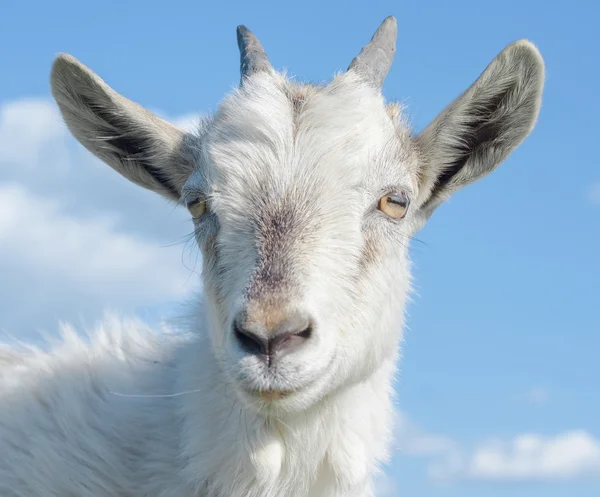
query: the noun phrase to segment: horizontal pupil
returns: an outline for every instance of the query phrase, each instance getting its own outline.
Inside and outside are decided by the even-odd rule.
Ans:
[[[387,198],[388,202],[398,205],[402,207],[406,207],[407,203],[406,199],[396,196],[388,196]]]

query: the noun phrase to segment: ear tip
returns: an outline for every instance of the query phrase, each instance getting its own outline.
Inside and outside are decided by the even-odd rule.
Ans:
[[[524,50],[527,50],[538,55],[541,59],[541,54],[539,50],[535,44],[530,40],[526,38],[522,38],[512,43],[513,48],[514,47],[518,47]]]
[[[101,86],[105,85],[103,81],[90,69],[76,58],[70,54],[66,53],[59,53],[55,58],[51,68],[50,79],[51,92],[55,99],[59,103],[64,100],[64,96],[74,92],[76,87],[80,90],[90,85]],[[105,91],[110,91],[106,88]]]
[[[67,78],[70,72],[70,67],[72,67],[74,57],[66,53],[59,53],[54,59],[51,70],[50,77],[51,91],[56,99],[59,95],[59,90],[63,85],[64,80]]]
[[[80,65],[80,63],[75,57],[68,53],[59,53],[55,58],[53,64],[53,70],[54,68],[58,69],[74,65]]]
[[[544,60],[538,47],[531,41],[525,38],[523,38],[514,42],[507,47],[506,50],[511,52],[513,55],[525,60],[529,64],[533,66],[537,66],[543,69],[545,65]]]
[[[63,79],[73,73],[73,70],[81,69],[84,67],[82,63],[78,61],[75,57],[70,54],[66,53],[59,53],[55,58],[52,65],[51,74],[51,80],[53,83],[57,81],[57,79]]]
[[[540,51],[534,43],[527,39],[523,38],[514,42],[506,48],[511,57],[517,61],[521,67],[526,68],[531,83],[538,93],[542,93],[545,79],[545,63]]]

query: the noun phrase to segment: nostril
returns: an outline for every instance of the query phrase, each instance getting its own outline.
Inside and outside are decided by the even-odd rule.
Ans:
[[[283,320],[268,325],[262,320],[249,315],[245,312],[241,312],[233,321],[232,330],[239,347],[247,353],[261,358],[269,366],[274,365],[277,359],[288,353],[293,352],[310,341],[313,334],[313,322],[308,315],[297,312],[288,314]]]
[[[245,329],[236,321],[233,326],[234,330],[234,334],[241,347],[248,352],[254,354],[260,354],[264,355],[268,354],[268,350],[269,344],[268,340],[264,339],[257,335]]]
[[[299,333],[297,335],[302,338],[307,339],[311,337],[313,329],[312,330],[312,326],[308,326],[308,327]]]
[[[269,339],[268,346],[269,355],[274,356],[283,352],[289,352],[303,345],[312,335],[312,326],[308,326],[300,331],[289,331],[275,336]]]

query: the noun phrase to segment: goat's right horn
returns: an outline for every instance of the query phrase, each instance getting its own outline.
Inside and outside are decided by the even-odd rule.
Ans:
[[[397,27],[397,22],[394,16],[388,16],[381,24],[368,44],[364,46],[358,56],[353,59],[348,69],[357,73],[376,88],[381,88],[392,64],[396,49]]]
[[[258,72],[266,71],[270,71],[272,67],[264,49],[258,39],[247,27],[241,25],[237,27],[237,39],[240,52],[240,60],[241,82],[247,77]]]

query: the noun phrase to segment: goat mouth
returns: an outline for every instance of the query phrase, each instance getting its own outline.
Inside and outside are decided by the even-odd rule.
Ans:
[[[258,394],[263,400],[268,401],[276,401],[281,399],[291,394],[293,392],[289,392],[274,390],[270,390],[272,391],[263,391],[258,393]]]
[[[281,400],[294,394],[296,392],[292,390],[285,390],[272,389],[268,390],[246,390],[248,394],[254,397],[259,397],[265,401],[270,402]]]

